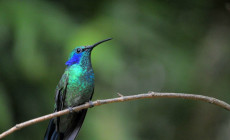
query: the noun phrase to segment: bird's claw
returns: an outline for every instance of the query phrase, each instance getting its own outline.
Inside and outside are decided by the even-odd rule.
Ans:
[[[71,113],[75,112],[74,111],[72,107],[68,107],[69,112]]]
[[[89,103],[90,107],[89,108],[95,107],[94,106],[94,105],[92,101],[87,102]]]

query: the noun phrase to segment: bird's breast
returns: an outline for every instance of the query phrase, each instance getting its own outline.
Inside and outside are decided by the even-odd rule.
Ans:
[[[76,106],[84,103],[90,100],[91,97],[93,92],[94,86],[94,74],[92,69],[85,69],[85,70],[80,67],[75,67],[75,69],[69,71],[69,75],[67,88],[66,95],[65,106],[67,107]]]

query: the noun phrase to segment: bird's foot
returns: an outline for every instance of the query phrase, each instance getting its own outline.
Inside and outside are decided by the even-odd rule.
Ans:
[[[69,112],[71,113],[75,112],[74,111],[72,107],[68,107]]]
[[[89,103],[90,107],[89,108],[95,107],[94,106],[94,105],[92,101],[87,102]]]

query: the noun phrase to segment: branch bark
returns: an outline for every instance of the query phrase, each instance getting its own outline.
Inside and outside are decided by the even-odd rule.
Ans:
[[[151,92],[147,93],[141,94],[126,96],[124,96],[118,93],[118,95],[121,97],[108,99],[102,100],[98,100],[88,103],[82,104],[84,105],[77,106],[73,108],[74,111],[78,111],[89,108],[93,106],[97,106],[105,104],[120,102],[130,101],[133,100],[149,98],[181,98],[186,99],[197,100],[207,102],[216,105],[229,111],[230,111],[230,104],[227,103],[221,100],[211,97],[200,95],[193,94],[177,93],[162,93],[154,92]],[[39,117],[28,121],[17,124],[13,127],[6,131],[1,134],[0,135],[0,139],[1,139],[14,132],[21,129],[34,124],[60,116],[70,113],[70,109],[66,109],[64,110]]]

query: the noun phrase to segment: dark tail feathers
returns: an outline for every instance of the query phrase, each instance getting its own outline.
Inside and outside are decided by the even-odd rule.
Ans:
[[[58,140],[62,139],[63,136],[64,135],[57,132],[55,127],[56,127],[54,123],[54,119],[51,119],[50,121],[44,137],[44,140]]]
[[[44,137],[44,140],[74,140],[75,138],[78,134],[82,125],[87,112],[87,109],[85,109],[78,112],[76,112],[69,115],[73,115],[73,117],[69,124],[69,126],[65,133],[61,133],[56,131],[56,126],[54,122],[54,119],[51,119],[50,121]]]

